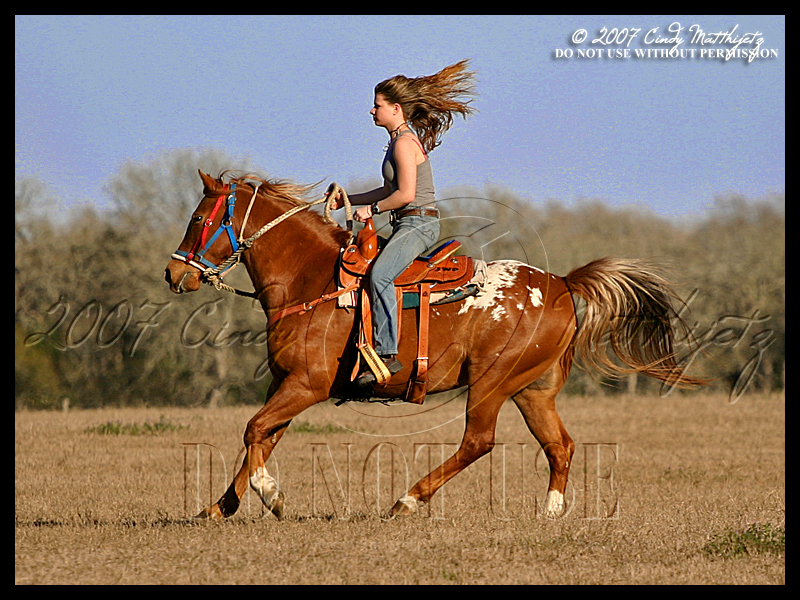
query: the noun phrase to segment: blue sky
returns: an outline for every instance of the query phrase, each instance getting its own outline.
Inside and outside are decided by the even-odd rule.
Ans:
[[[785,16],[564,16],[492,16],[15,16],[15,177],[39,177],[60,199],[61,210],[80,202],[104,206],[103,184],[128,160],[147,160],[172,148],[217,147],[234,156],[247,156],[268,175],[302,182],[377,179],[386,135],[369,118],[374,84],[397,73],[422,76],[468,56],[478,73],[477,115],[464,122],[459,118],[432,156],[437,193],[464,185],[482,190],[486,184],[504,186],[531,202],[599,198],[614,206],[639,205],[665,216],[683,217],[700,214],[712,207],[714,195],[736,192],[753,199],[785,191]],[[736,39],[759,31],[762,50],[777,51],[777,57],[723,60],[713,56],[736,45]],[[694,50],[694,56],[635,58],[635,52],[673,48],[672,23],[679,23],[680,50]],[[611,34],[624,43],[592,44],[604,28]],[[705,45],[693,41],[695,25],[704,31]],[[733,40],[711,34],[732,32]],[[608,58],[611,48],[624,56]],[[753,48],[746,38],[738,48]]]

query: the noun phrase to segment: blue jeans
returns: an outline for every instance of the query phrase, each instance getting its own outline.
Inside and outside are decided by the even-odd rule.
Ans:
[[[397,314],[398,310],[394,281],[418,256],[433,248],[437,243],[440,232],[439,218],[423,216],[407,216],[398,220],[394,225],[393,232],[372,266],[369,281],[369,290],[372,307],[374,348],[379,355],[398,354]]]

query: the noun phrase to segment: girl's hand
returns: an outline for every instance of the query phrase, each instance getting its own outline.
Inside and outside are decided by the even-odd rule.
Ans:
[[[353,216],[354,220],[362,223],[373,216],[372,209],[370,205],[366,205],[360,207],[354,211]]]
[[[332,209],[341,209],[344,205],[344,201],[340,190],[337,190],[334,203],[332,205]],[[331,192],[330,188],[325,192],[325,196],[329,196]]]

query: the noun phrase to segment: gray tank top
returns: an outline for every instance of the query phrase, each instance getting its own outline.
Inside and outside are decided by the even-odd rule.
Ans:
[[[426,156],[426,160],[417,166],[416,193],[414,199],[407,207],[416,207],[435,208],[435,194],[432,171],[430,164],[430,159]],[[394,143],[391,143],[386,153],[382,166],[382,174],[386,182],[388,182],[392,192],[397,191],[397,170],[393,155],[393,151]],[[401,132],[398,136],[402,135],[408,132]]]

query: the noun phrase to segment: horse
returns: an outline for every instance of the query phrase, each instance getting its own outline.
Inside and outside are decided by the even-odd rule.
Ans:
[[[694,387],[704,382],[685,373],[672,348],[683,322],[673,306],[679,299],[657,268],[642,260],[603,257],[573,270],[563,278],[518,261],[500,260],[486,264],[486,283],[479,295],[438,307],[430,319],[429,393],[468,387],[465,430],[459,448],[447,461],[419,481],[393,504],[387,516],[391,518],[414,513],[454,476],[494,448],[497,416],[503,403],[511,397],[548,460],[550,475],[543,513],[554,519],[566,512],[564,495],[575,446],[556,410],[556,397],[566,381],[577,352],[586,367],[608,377],[640,372],[673,387]],[[200,171],[204,193],[188,224],[185,235],[164,273],[172,293],[196,292],[204,281],[223,287],[219,273],[239,261],[244,264],[258,300],[269,319],[267,326],[268,365],[273,376],[263,407],[248,421],[244,434],[245,457],[230,486],[215,504],[204,509],[197,518],[220,519],[234,515],[249,484],[273,515],[283,519],[285,495],[267,469],[265,463],[295,417],[316,403],[352,396],[355,337],[358,325],[356,311],[347,311],[328,301],[337,295],[335,272],[340,254],[352,235],[328,217],[307,209],[309,187],[283,180],[265,179],[224,172],[216,179]],[[403,398],[418,345],[415,318],[401,319],[399,358],[405,367],[385,385],[374,388],[373,397],[387,399]],[[573,295],[585,299],[585,313],[579,327]]]

